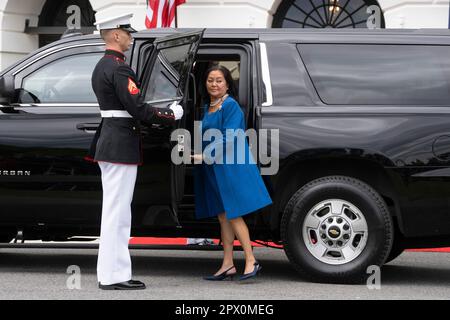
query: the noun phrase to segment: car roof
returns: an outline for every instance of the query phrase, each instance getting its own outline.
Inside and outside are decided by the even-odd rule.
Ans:
[[[341,43],[362,44],[410,44],[433,45],[450,45],[450,29],[377,29],[353,28],[331,29],[292,28],[206,28],[204,34],[204,41],[207,42],[215,39],[238,40],[259,40],[265,42],[311,43],[324,43],[337,44]],[[75,42],[78,43],[82,42],[91,43],[103,42],[99,34],[95,34],[75,36],[64,38],[49,44],[32,52],[18,62],[1,71],[0,75],[4,74],[15,67],[21,61],[28,59],[29,57],[55,47],[63,47]],[[156,29],[143,30],[133,34],[134,39],[158,38],[165,36],[203,30],[196,28],[162,28]]]
[[[213,39],[258,39],[262,41],[291,42],[312,42],[347,43],[349,42],[362,43],[368,42],[373,43],[411,43],[450,44],[450,29],[372,29],[358,28],[328,29],[295,28],[205,28],[204,40]],[[187,32],[191,32],[203,29],[187,28],[163,28],[159,29],[142,30],[132,35],[136,39],[141,39],[159,37]],[[87,39],[92,38],[99,38],[98,34],[83,36]],[[79,37],[73,37],[72,39],[79,39]]]
[[[258,39],[262,41],[310,42],[345,43],[351,42],[360,43],[368,42],[375,43],[419,43],[450,44],[450,29],[368,29],[358,28],[328,29],[294,28],[270,28],[266,29],[250,28],[206,28],[204,34],[204,38],[207,42],[210,39]],[[133,34],[134,39],[156,38],[171,35],[203,30],[192,28],[163,28],[157,29],[143,30]],[[102,41],[99,34],[91,34],[70,37],[56,41],[40,49],[44,50],[48,47],[82,40],[91,41]]]

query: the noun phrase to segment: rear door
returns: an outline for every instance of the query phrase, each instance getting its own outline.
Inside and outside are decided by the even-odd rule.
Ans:
[[[406,39],[400,36],[395,43],[385,44],[368,43],[358,44],[302,44],[298,46],[303,60],[322,103],[323,113],[318,121],[314,110],[309,116],[305,111],[302,126],[305,134],[298,134],[297,144],[309,149],[321,147],[321,154],[328,148],[336,157],[338,149],[345,150],[346,156],[357,154],[374,160],[383,165],[396,190],[400,213],[397,218],[404,234],[410,237],[436,236],[450,233],[450,80],[450,46],[431,43],[431,38]],[[320,134],[310,135],[320,127]]]
[[[155,225],[160,226],[165,223],[169,225],[178,224],[177,208],[184,192],[184,186],[185,164],[175,164],[172,160],[171,156],[173,149],[179,156],[183,156],[183,134],[179,138],[181,144],[177,147],[177,141],[170,141],[174,128],[155,124],[150,126],[143,126],[143,140],[144,166],[140,168],[135,194],[134,204],[138,213],[136,223],[143,225]],[[174,100],[185,107],[188,87],[189,76],[204,30],[192,32],[168,36],[153,41],[153,49],[144,60],[144,72],[139,72],[143,97],[146,102],[156,107],[168,107]],[[176,129],[186,128],[186,116],[176,122]],[[165,213],[168,208],[170,219]],[[146,48],[145,53],[151,51]]]

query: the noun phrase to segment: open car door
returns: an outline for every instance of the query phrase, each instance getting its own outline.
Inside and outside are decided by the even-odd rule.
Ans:
[[[194,32],[182,33],[160,38],[153,42],[154,48],[151,55],[147,59],[142,79],[142,85],[145,102],[156,107],[169,107],[174,100],[185,108],[190,74],[199,45],[203,36],[204,30]],[[149,158],[152,164],[149,169],[158,172],[148,172],[147,177],[153,179],[150,175],[157,175],[168,178],[156,187],[164,200],[168,195],[174,222],[178,224],[177,208],[184,194],[185,164],[174,164],[170,156],[174,147],[179,156],[183,156],[184,135],[178,136],[178,141],[171,141],[171,134],[175,128],[168,129],[161,125],[153,124],[144,136],[144,149],[145,163]],[[177,121],[175,129],[186,128],[186,115],[189,110],[184,110],[183,118]]]

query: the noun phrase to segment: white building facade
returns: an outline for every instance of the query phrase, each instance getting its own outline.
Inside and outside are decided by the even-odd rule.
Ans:
[[[313,27],[364,28],[368,27],[367,18],[376,11],[369,11],[370,7],[376,6],[380,9],[381,19],[375,27],[388,28],[449,28],[449,0],[324,0],[235,0],[188,0],[177,9],[177,27],[251,28],[294,27]],[[134,14],[132,25],[137,29],[145,29],[146,0],[0,0],[0,71],[30,52],[51,41],[58,39],[67,26],[79,28],[92,32],[94,22],[103,18],[130,12]]]

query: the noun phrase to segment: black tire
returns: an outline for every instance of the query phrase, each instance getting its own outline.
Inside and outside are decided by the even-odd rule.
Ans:
[[[14,228],[6,227],[2,227],[0,230],[0,243],[8,243],[15,238],[15,230]]]
[[[386,264],[394,260],[400,256],[400,255],[406,250],[402,248],[393,248],[390,253],[387,259],[386,260],[385,264]]]
[[[0,243],[8,243],[15,237],[11,236],[5,235],[0,235]]]
[[[370,275],[366,269],[370,266],[375,265],[381,267],[387,258],[392,246],[393,238],[393,225],[391,216],[383,199],[375,190],[365,183],[359,180],[344,176],[328,176],[313,181],[304,186],[293,195],[286,206],[281,221],[281,235],[284,245],[284,249],[289,260],[300,274],[315,282],[338,283],[363,283]],[[346,263],[344,258],[341,264],[328,263],[328,257],[323,258],[327,261],[321,261],[310,252],[303,237],[303,224],[309,211],[318,204],[327,200],[334,201],[331,199],[339,199],[356,207],[365,219],[367,228],[367,236],[365,240],[365,247],[361,241],[361,252]]]
[[[398,231],[396,227],[395,230],[395,235],[392,247],[387,259],[386,258],[385,264],[386,264],[394,260],[402,254],[405,250],[404,243],[403,244],[404,240],[403,236],[401,236],[400,231]]]

